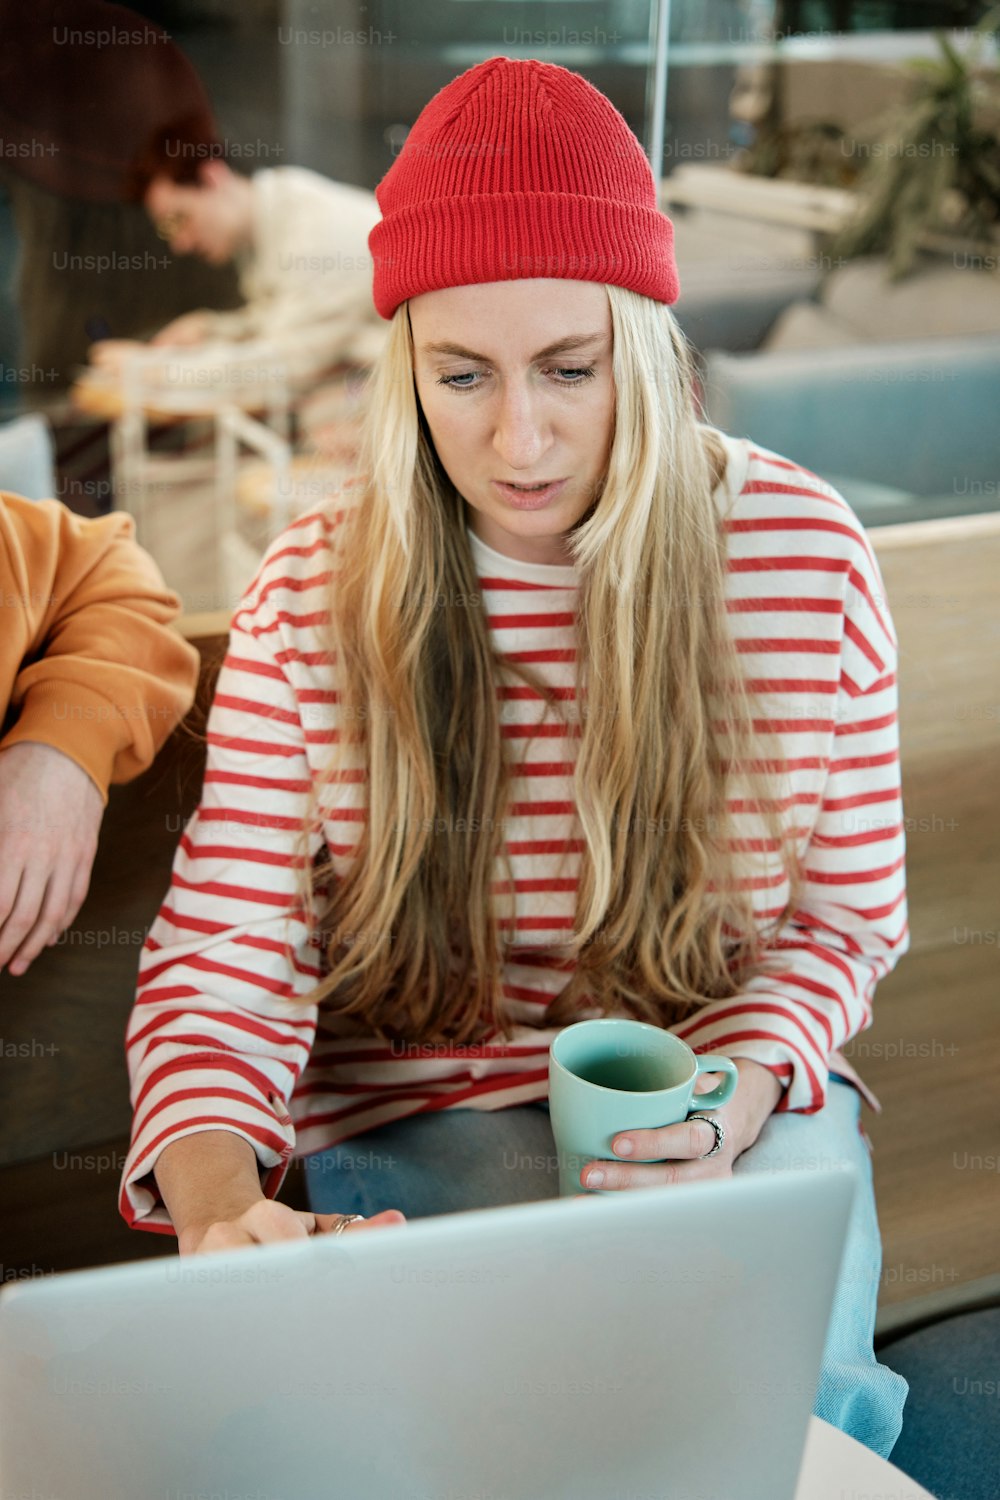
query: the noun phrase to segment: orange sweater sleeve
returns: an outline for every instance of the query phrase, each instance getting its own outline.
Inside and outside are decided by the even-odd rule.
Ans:
[[[0,751],[20,742],[41,742],[61,750],[85,770],[106,799],[109,783],[129,781],[149,766],[163,742],[193,702],[198,672],[198,654],[170,625],[180,611],[180,598],[167,588],[152,558],[135,543],[133,519],[121,512],[90,520],[76,515],[55,500],[33,501],[0,493],[0,689],[4,722]]]

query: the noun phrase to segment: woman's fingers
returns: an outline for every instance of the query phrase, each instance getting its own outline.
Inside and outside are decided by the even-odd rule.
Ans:
[[[260,1199],[235,1218],[216,1221],[208,1225],[189,1253],[196,1254],[257,1244],[275,1243],[308,1237],[310,1230],[302,1220],[309,1217],[273,1200]]]
[[[273,1200],[260,1199],[235,1218],[212,1222],[182,1250],[186,1256],[259,1244],[267,1244],[306,1238],[314,1234],[331,1233],[342,1216],[338,1214],[315,1214],[295,1209]],[[343,1233],[373,1228],[377,1229],[406,1222],[402,1211],[391,1209],[348,1225]]]
[[[625,1165],[601,1160],[583,1171],[582,1186],[592,1190],[608,1191],[677,1185],[682,1183],[731,1175],[732,1165],[731,1160],[721,1155],[706,1161],[673,1161],[667,1160],[644,1164]]]
[[[369,1217],[360,1219],[346,1226],[342,1233],[349,1233],[392,1226],[406,1222],[404,1213],[395,1209],[390,1209]],[[343,1216],[339,1214],[303,1214],[302,1218],[307,1221],[311,1218],[314,1226],[310,1233],[325,1234],[333,1232]]]
[[[713,1126],[704,1120],[689,1120],[656,1129],[627,1130],[613,1137],[611,1144],[615,1159],[625,1162],[634,1161],[696,1160],[703,1157],[714,1147],[716,1136]]]
[[[691,1119],[657,1129],[628,1130],[612,1138],[613,1159],[589,1162],[581,1171],[581,1186],[591,1189],[608,1190],[673,1184],[704,1178],[731,1175],[734,1153],[732,1131],[727,1133],[721,1151],[713,1152],[717,1137],[714,1127],[707,1119]],[[712,1113],[725,1132],[726,1123],[722,1111]]]
[[[406,1218],[402,1211],[395,1209],[389,1209],[349,1225],[344,1232],[361,1231],[373,1228],[389,1227],[405,1223]]]
[[[243,1247],[258,1243],[248,1229],[243,1228],[238,1221],[221,1221],[209,1226],[198,1243],[185,1254],[198,1255],[203,1253]]]
[[[307,1237],[310,1231],[304,1219],[311,1217],[271,1199],[263,1199],[256,1202],[242,1214],[236,1222],[250,1231],[257,1243],[271,1243]]]

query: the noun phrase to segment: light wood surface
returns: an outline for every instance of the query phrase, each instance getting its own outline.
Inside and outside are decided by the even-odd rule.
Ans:
[[[882,1311],[955,1293],[1000,1271],[1000,851],[1000,515],[993,514],[871,531],[900,645],[900,711],[911,950],[876,992],[873,1027],[844,1050],[880,1098],[884,1113],[868,1119],[884,1248]]]
[[[1000,1269],[1000,1132],[997,1128],[997,1079],[1000,1075],[1000,1038],[996,1022],[997,1002],[996,954],[980,947],[942,948],[902,960],[896,972],[881,984],[875,1001],[875,1025],[844,1050],[883,1104],[879,1117],[866,1113],[866,1128],[874,1147],[874,1176],[884,1248],[880,1304],[883,1309],[961,1288]]]

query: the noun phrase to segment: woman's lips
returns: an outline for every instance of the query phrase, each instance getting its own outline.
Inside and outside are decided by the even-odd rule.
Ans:
[[[540,509],[549,503],[561,490],[567,481],[563,478],[547,484],[542,489],[520,489],[501,481],[492,481],[494,488],[507,503],[518,509],[527,510]]]

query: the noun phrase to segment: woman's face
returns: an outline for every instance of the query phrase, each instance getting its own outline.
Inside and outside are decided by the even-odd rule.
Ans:
[[[600,283],[541,278],[454,287],[421,294],[409,300],[417,394],[442,466],[467,503],[471,528],[492,549],[523,561],[567,565],[573,561],[563,539],[597,500],[606,470],[613,429],[612,328],[608,295]],[[531,487],[544,481],[548,488],[532,493]]]

